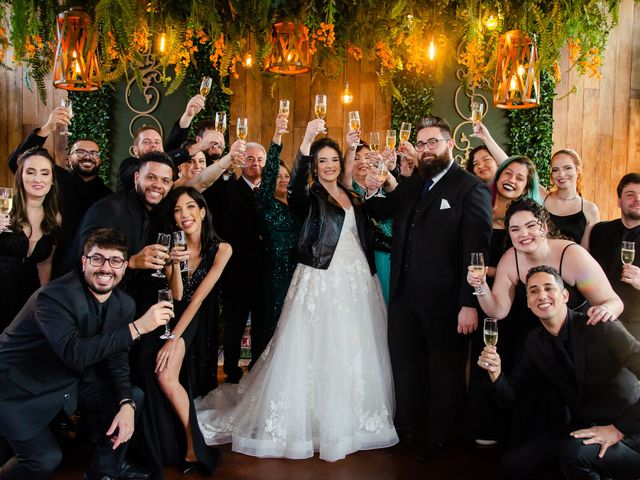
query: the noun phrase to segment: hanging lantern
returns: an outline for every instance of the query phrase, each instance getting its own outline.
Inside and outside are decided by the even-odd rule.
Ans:
[[[538,58],[535,37],[531,38],[520,30],[513,30],[507,32],[500,37],[498,47],[493,95],[493,102],[496,107],[508,109],[519,109],[530,108],[539,106],[540,100],[540,75],[537,66]]]
[[[351,104],[353,101],[353,95],[349,88],[349,86],[348,82],[345,82],[345,88],[342,92],[340,96],[341,100],[342,103],[346,105]]]
[[[53,70],[53,81],[54,87],[67,90],[84,91],[94,91],[101,87],[97,54],[97,30],[92,27],[90,16],[81,9],[75,7],[57,15],[57,36],[58,40]]]
[[[302,24],[297,24],[288,21],[284,22],[278,22],[273,25],[270,41],[272,46],[270,55],[265,60],[265,70],[274,73],[286,75],[297,75],[306,73],[311,70],[311,54],[309,48],[308,28]]]

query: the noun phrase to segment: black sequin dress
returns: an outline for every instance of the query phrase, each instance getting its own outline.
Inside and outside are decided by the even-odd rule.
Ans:
[[[39,239],[30,255],[28,255],[29,249],[29,240],[23,231],[19,232],[0,232],[0,313],[0,333],[10,323],[26,302],[33,292],[41,286],[38,275],[37,264],[47,259],[52,253],[54,243],[52,235],[44,235]]]
[[[265,254],[265,307],[266,317],[264,346],[268,343],[275,330],[282,308],[297,262],[295,258],[296,247],[300,227],[295,216],[288,206],[274,197],[275,188],[279,171],[281,146],[271,142],[266,159],[266,163],[262,173],[261,184],[256,196],[256,205],[259,223]]]

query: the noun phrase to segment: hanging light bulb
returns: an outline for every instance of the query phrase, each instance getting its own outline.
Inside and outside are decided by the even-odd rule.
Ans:
[[[352,103],[353,99],[353,95],[351,91],[349,89],[348,82],[345,82],[345,88],[341,94],[340,99],[341,97],[341,102],[346,105]]]
[[[165,32],[161,32],[158,43],[158,49],[159,53],[164,54],[166,50],[166,34]]]
[[[246,53],[245,56],[244,61],[243,63],[245,68],[251,68],[253,64],[253,61],[252,56],[250,53]]]
[[[81,71],[79,63],[77,57],[77,52],[74,50],[72,53],[74,67],[74,71],[76,75],[81,76]]]
[[[495,15],[491,14],[489,16],[484,22],[485,25],[488,30],[493,31],[498,25],[498,19]]]
[[[428,50],[428,54],[429,60],[433,62],[435,58],[436,52],[434,37],[432,35],[429,45]]]

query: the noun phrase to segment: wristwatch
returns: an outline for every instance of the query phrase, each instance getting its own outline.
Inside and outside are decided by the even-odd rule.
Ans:
[[[121,407],[124,405],[130,405],[134,412],[136,411],[136,405],[133,399],[125,398],[126,399],[121,400],[119,404],[120,408]]]

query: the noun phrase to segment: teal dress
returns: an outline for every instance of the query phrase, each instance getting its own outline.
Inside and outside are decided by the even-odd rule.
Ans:
[[[295,253],[300,227],[295,216],[288,205],[276,199],[274,193],[279,170],[281,146],[271,142],[266,158],[266,163],[262,173],[261,183],[255,198],[259,225],[264,249],[265,273],[266,277],[265,286],[265,310],[266,314],[265,331],[265,345],[269,342],[275,330],[289,285],[296,266]]]
[[[393,220],[389,219],[378,221],[372,218],[370,218],[374,239],[374,247],[375,263],[385,303],[388,305],[389,301],[390,270],[390,263],[391,241],[393,226]],[[367,194],[366,189],[353,180],[352,183],[352,189],[364,198]],[[384,190],[380,192],[384,195]]]

